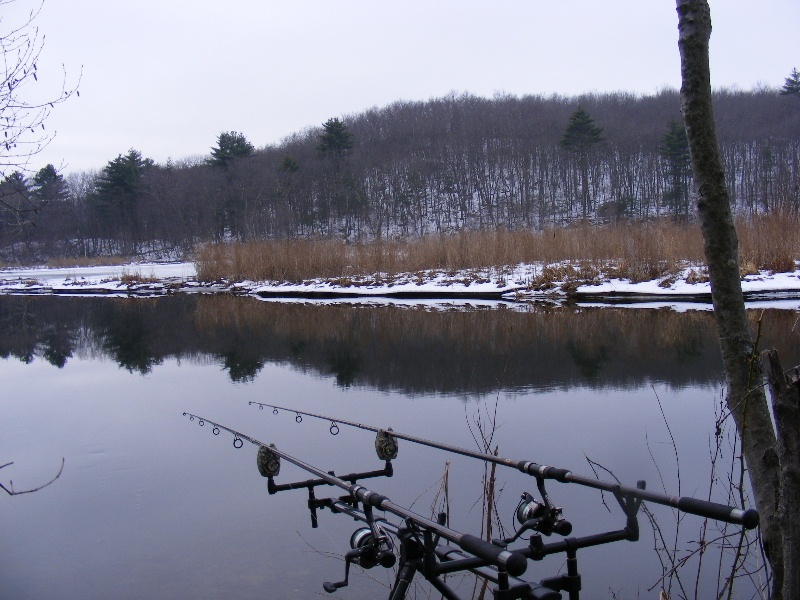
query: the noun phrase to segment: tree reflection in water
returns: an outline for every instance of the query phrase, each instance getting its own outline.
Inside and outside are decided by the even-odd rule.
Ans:
[[[438,310],[428,307],[370,306],[264,302],[252,298],[187,296],[146,299],[0,296],[0,356],[29,363],[37,356],[60,368],[74,355],[107,356],[131,372],[149,373],[167,358],[219,363],[234,382],[253,381],[267,363],[287,363],[325,377],[333,375],[338,386],[363,386],[414,394],[433,393],[458,394],[485,393],[500,389],[546,389],[606,386],[628,388],[657,380],[676,386],[720,383],[721,364],[712,314],[705,311],[638,310],[614,308],[579,308],[497,304],[493,306]],[[790,311],[772,310],[765,314],[762,347],[777,347],[788,363],[798,363],[798,331],[792,332],[795,315]]]
[[[319,579],[341,573],[338,561],[307,552],[297,533],[323,551],[339,551],[352,533],[350,520],[327,519],[319,530],[308,529],[303,494],[268,497],[251,454],[239,453],[210,432],[176,423],[187,409],[267,440],[331,469],[370,469],[372,439],[353,435],[330,436],[327,423],[295,425],[292,417],[254,413],[247,400],[267,401],[383,426],[464,447],[472,443],[465,422],[484,399],[500,405],[500,453],[586,471],[585,457],[609,466],[625,483],[643,479],[672,493],[678,489],[671,470],[673,451],[663,423],[669,421],[681,453],[680,482],[691,496],[708,485],[708,440],[713,434],[723,372],[711,313],[606,308],[559,308],[503,304],[459,308],[332,305],[266,302],[251,298],[183,296],[149,299],[0,296],[0,355],[4,371],[4,455],[16,461],[15,485],[33,487],[52,476],[52,462],[65,455],[67,469],[56,485],[9,506],[2,533],[10,549],[0,562],[3,591],[16,598],[108,598],[125,588],[147,598],[264,598],[306,598],[319,591]],[[484,471],[478,461],[436,455],[405,445],[398,458],[398,476],[382,482],[378,490],[410,506],[429,483],[440,479],[443,461],[452,459],[453,522],[475,533],[483,521],[470,507]],[[588,596],[599,597],[612,585],[651,585],[660,571],[644,540],[639,545],[616,545],[610,553],[587,555],[582,563]],[[598,496],[556,487],[552,490],[581,534],[607,529],[601,523],[610,517]],[[793,311],[768,311],[764,316],[763,347],[774,346],[795,365],[800,349]],[[499,503],[505,515],[517,504],[514,495],[530,484],[513,478]],[[382,597],[365,577],[347,593],[355,599]],[[696,521],[687,521],[685,536],[696,541]],[[669,401],[656,403],[656,392]]]

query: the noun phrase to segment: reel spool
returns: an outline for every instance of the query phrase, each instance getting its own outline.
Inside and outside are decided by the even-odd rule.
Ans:
[[[373,568],[379,564],[385,568],[389,568],[395,564],[396,558],[392,552],[393,548],[389,537],[385,536],[384,541],[388,546],[382,550],[375,546],[375,539],[372,530],[368,527],[362,527],[353,532],[351,536],[350,543],[352,550],[360,552],[357,556],[353,558],[353,562],[365,569]],[[385,533],[381,530],[381,536]]]
[[[538,501],[528,493],[524,493],[516,509],[515,513],[517,521],[521,525],[530,520],[545,516],[548,507],[545,504]]]
[[[548,536],[554,533],[563,536],[569,535],[572,531],[572,524],[563,518],[561,508],[553,506],[545,495],[545,500],[541,501],[536,500],[531,494],[524,492],[515,512],[516,519],[523,528],[517,533],[521,533],[528,528]]]

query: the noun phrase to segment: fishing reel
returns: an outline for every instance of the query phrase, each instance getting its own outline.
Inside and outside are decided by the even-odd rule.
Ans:
[[[543,501],[536,500],[531,494],[523,492],[515,513],[516,518],[521,527],[516,537],[523,531],[530,529],[550,537],[553,533],[563,536],[568,536],[572,530],[572,524],[562,517],[562,508],[553,506],[545,495]]]
[[[351,550],[345,555],[345,575],[343,580],[338,582],[324,582],[323,587],[326,592],[330,593],[348,585],[350,564],[355,564],[366,570],[379,565],[385,568],[391,568],[396,562],[393,543],[383,528],[373,523],[372,527],[363,527],[356,530],[352,535],[350,539]]]
[[[525,531],[534,531],[545,536],[549,536],[555,533],[562,536],[569,536],[572,531],[572,524],[562,517],[562,508],[554,506],[544,489],[544,484],[540,481],[539,490],[542,497],[541,502],[527,492],[523,493],[515,511],[515,517],[521,528],[512,537],[504,539],[493,539],[492,543],[498,546],[504,547],[520,538]]]
[[[390,568],[395,564],[396,560],[394,549],[391,539],[380,526],[375,526],[378,533],[377,538],[370,527],[363,527],[356,530],[351,536],[350,543],[352,549],[362,553],[357,557],[351,561],[365,569],[370,569],[378,565],[386,568]]]

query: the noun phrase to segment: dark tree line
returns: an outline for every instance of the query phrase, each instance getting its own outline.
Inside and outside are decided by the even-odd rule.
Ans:
[[[189,250],[200,242],[320,236],[367,239],[451,232],[466,228],[547,228],[585,219],[604,222],[669,216],[683,220],[694,218],[688,148],[680,118],[679,92],[666,90],[650,97],[619,93],[578,97],[498,96],[491,100],[463,94],[421,102],[402,102],[339,119],[330,119],[321,127],[297,133],[277,145],[256,149],[241,132],[220,133],[209,157],[158,165],[133,150],[109,162],[101,171],[56,175],[67,189],[44,202],[29,193],[38,185],[15,173],[2,183],[6,200],[24,206],[36,202],[35,218],[16,223],[7,210],[0,217],[0,246],[6,259],[46,258],[55,255],[133,254],[149,250]],[[800,208],[800,110],[789,78],[782,90],[720,91],[714,97],[721,155],[728,177],[729,194],[736,213],[751,214]]]

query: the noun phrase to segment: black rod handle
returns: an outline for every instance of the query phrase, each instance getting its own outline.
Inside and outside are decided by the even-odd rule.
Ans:
[[[673,507],[684,512],[737,525],[741,525],[746,529],[753,529],[758,527],[760,518],[756,509],[742,509],[706,500],[690,497],[684,497],[672,496],[648,490],[624,486],[620,486],[615,489],[620,494],[639,498],[645,501],[649,501]],[[612,486],[611,492],[616,491]]]
[[[759,513],[754,509],[743,510],[720,504],[690,497],[680,497],[677,501],[676,506],[679,510],[700,516],[735,524],[741,524],[746,529],[750,530],[756,528],[760,522]]]
[[[500,548],[473,535],[469,534],[463,534],[458,541],[459,546],[465,551],[492,564],[505,568],[509,575],[517,577],[523,574],[527,568],[527,561],[525,556],[518,552],[513,552]]]
[[[635,488],[578,475],[562,469],[556,469],[531,463],[527,463],[523,471],[532,475],[572,483],[577,483],[585,486],[664,505],[673,507],[684,512],[733,524],[741,525],[746,529],[753,529],[759,526],[759,514],[756,509],[742,509],[696,498],[672,496],[658,492],[639,488]]]

